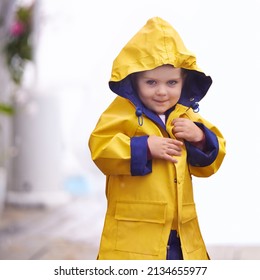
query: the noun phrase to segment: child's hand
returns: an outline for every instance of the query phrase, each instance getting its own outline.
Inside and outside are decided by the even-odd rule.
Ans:
[[[184,140],[191,142],[197,143],[198,142],[203,141],[204,137],[204,133],[203,132],[194,122],[188,119],[184,118],[177,118],[172,121],[173,128],[172,131],[174,135],[177,139]]]
[[[173,163],[177,163],[177,160],[172,156],[180,156],[181,154],[181,146],[184,144],[180,141],[175,139],[167,138],[156,136],[149,136],[148,141],[148,145],[150,152],[152,158],[162,159],[167,160]]]

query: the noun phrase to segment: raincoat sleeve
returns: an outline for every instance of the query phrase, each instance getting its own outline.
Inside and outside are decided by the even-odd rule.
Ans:
[[[202,124],[200,123],[196,123],[196,125],[202,129],[204,133],[205,137],[205,142],[203,150],[198,148],[191,143],[187,141],[185,141],[186,149],[187,147],[188,157],[188,161],[191,165],[195,166],[199,166],[201,167],[209,165],[214,162],[217,156],[219,149],[219,145],[217,137],[213,132]]]
[[[93,160],[99,169],[106,175],[144,175],[151,172],[151,163],[147,158],[147,136],[142,136],[134,137],[137,126],[136,118],[133,121],[133,115],[135,118],[135,112],[133,106],[129,102],[119,97],[118,96],[101,116],[93,132],[91,133],[89,141],[89,146]]]
[[[190,166],[190,170],[193,175],[200,177],[206,177],[211,175],[215,173],[219,168],[224,158],[226,152],[225,147],[225,140],[222,135],[220,131],[214,126],[203,118],[199,117],[199,119],[195,122],[204,132],[206,141],[205,144],[205,149],[202,150],[194,146],[190,143],[186,141],[187,155],[187,159]]]
[[[131,138],[131,175],[136,176],[142,176],[148,174],[152,172],[152,161],[148,159],[148,143],[147,145],[148,136],[138,136],[140,137],[135,137]]]

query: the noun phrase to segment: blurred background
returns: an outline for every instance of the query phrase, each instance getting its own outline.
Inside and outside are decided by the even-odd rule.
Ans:
[[[219,172],[210,178],[194,178],[194,190],[201,229],[212,259],[260,259],[260,228],[259,224],[260,208],[259,202],[260,184],[258,180],[260,151],[258,147],[259,137],[259,79],[260,65],[259,2],[255,0],[220,1],[190,0],[177,1],[173,0],[144,0],[134,4],[118,0],[103,1],[65,0],[0,0],[0,259],[96,259],[106,206],[105,193],[105,178],[92,162],[88,148],[88,138],[102,112],[116,96],[107,87],[113,60],[125,44],[151,17],[160,16],[173,25],[181,36],[186,46],[197,55],[199,66],[213,78],[213,84],[207,95],[200,103],[200,113],[219,128],[227,139],[227,155]]]

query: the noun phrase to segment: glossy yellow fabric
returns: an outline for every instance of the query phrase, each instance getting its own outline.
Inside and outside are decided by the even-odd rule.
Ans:
[[[176,110],[171,113],[167,122],[167,132],[172,135],[171,120],[177,117],[185,117],[202,123],[215,132],[218,137],[220,149],[217,159],[208,167],[196,167],[187,165],[185,145],[183,149],[182,156],[178,158],[178,163],[174,164],[161,160],[153,160],[153,172],[142,177],[130,175],[130,138],[134,136],[153,135],[167,137],[167,133],[144,116],[144,126],[139,126],[135,116],[135,108],[129,101],[118,96],[103,114],[90,138],[90,146],[93,159],[101,171],[107,176],[106,191],[108,206],[98,259],[165,259],[167,243],[172,224],[174,204],[173,197],[174,187],[178,193],[178,231],[182,242],[184,259],[207,259],[207,252],[199,228],[193,194],[192,183],[190,174],[203,177],[208,177],[217,171],[223,159],[225,152],[225,142],[220,132],[213,125],[206,121],[198,114],[178,104]]]
[[[131,73],[146,70],[152,69],[164,64],[170,64],[180,68],[185,68],[187,69],[201,71],[196,63],[196,58],[194,54],[186,48],[181,38],[177,32],[169,23],[158,17],[156,17],[147,21],[146,25],[130,40],[122,50],[114,61],[112,70],[111,81],[119,81],[123,79]]]
[[[166,131],[144,115],[142,127],[138,123],[136,115],[136,109],[132,102],[125,98],[118,96],[103,113],[90,137],[89,144],[93,161],[106,176],[106,194],[108,202],[98,259],[166,259],[167,244],[174,217],[173,217],[177,198],[178,216],[178,232],[181,240],[184,259],[208,259],[206,248],[199,227],[193,193],[191,175],[202,177],[208,177],[215,173],[220,166],[225,154],[225,141],[217,128],[187,107],[177,104],[175,110],[169,115],[166,125]],[[146,135],[154,135],[173,138],[171,121],[178,117],[188,118],[195,122],[200,122],[216,134],[219,144],[219,152],[215,161],[211,165],[204,167],[187,165],[187,152],[184,144],[177,164],[173,164],[164,160],[152,159],[152,172],[144,176],[131,176],[130,167],[131,158],[130,143],[131,138]],[[166,22],[159,18],[153,18],[137,33],[123,49],[114,61],[111,80],[115,82],[120,81],[133,72],[151,69],[163,64],[171,64],[175,66],[200,71],[196,64],[195,56],[186,49],[176,31]]]

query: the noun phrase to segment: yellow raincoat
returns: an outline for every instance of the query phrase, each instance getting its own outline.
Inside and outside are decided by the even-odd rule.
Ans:
[[[193,195],[192,176],[207,177],[215,173],[220,166],[225,154],[225,141],[218,129],[198,114],[198,102],[203,98],[211,84],[212,80],[201,71],[196,64],[196,56],[187,50],[177,32],[167,22],[157,17],[149,20],[146,24],[125,46],[114,61],[111,79],[109,83],[110,88],[118,95],[101,116],[95,128],[90,137],[89,144],[93,160],[98,167],[106,176],[106,195],[108,203],[98,259],[166,259],[169,235],[175,221],[177,225],[176,229],[180,237],[184,259],[208,259],[207,252],[199,227]],[[165,125],[159,117],[144,106],[138,97],[131,82],[130,74],[135,72],[153,69],[164,64],[168,64],[190,70],[189,83],[185,82],[180,100],[176,106],[168,111]],[[195,122],[205,132],[207,151],[201,151],[187,142],[183,146],[182,154],[178,159],[178,163],[174,164],[164,160],[156,159],[149,160],[147,156],[147,139],[149,135],[173,138],[171,121],[179,117],[188,118]]]

